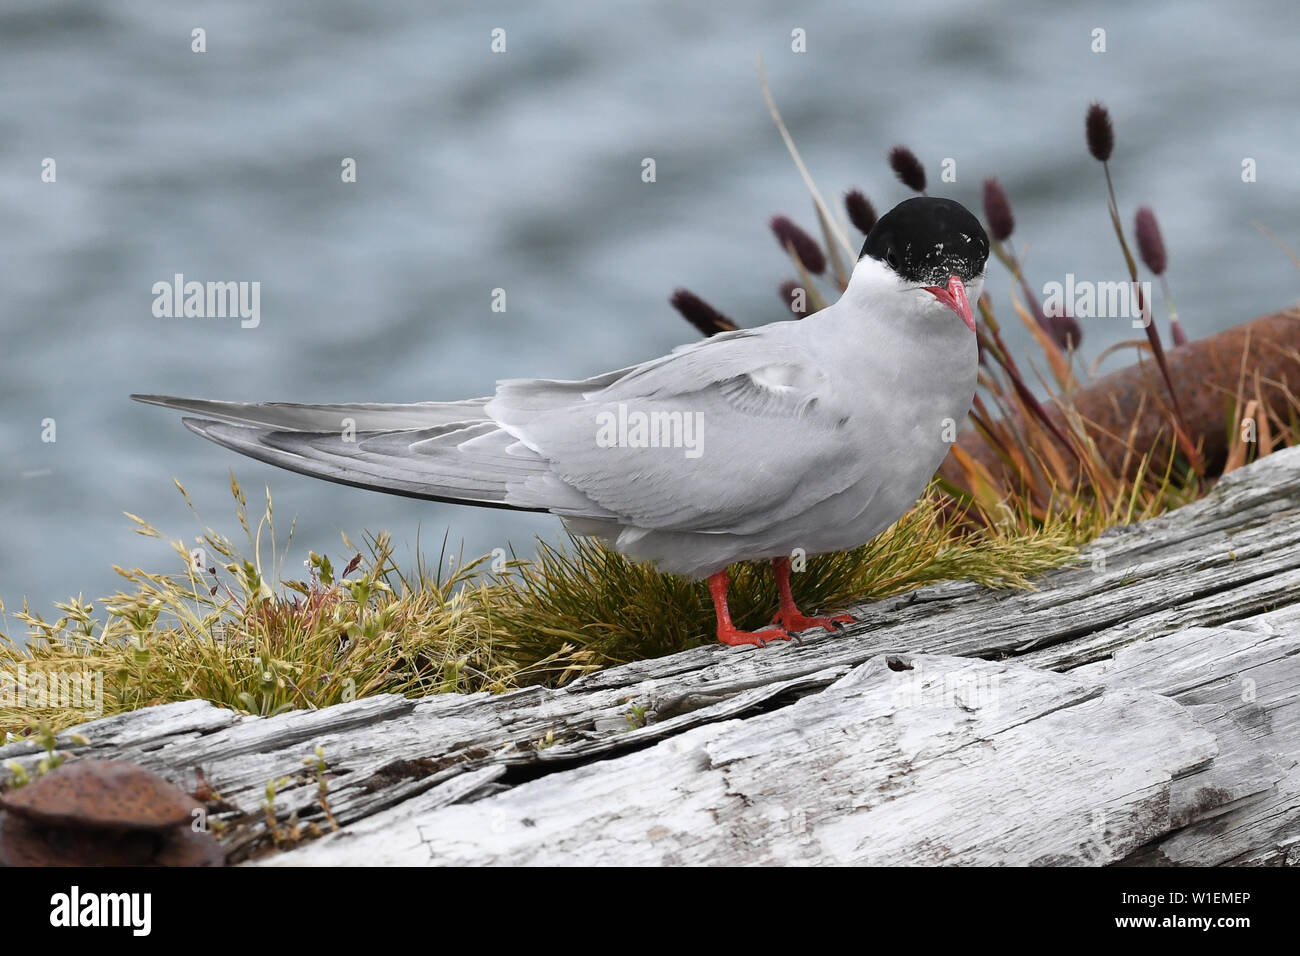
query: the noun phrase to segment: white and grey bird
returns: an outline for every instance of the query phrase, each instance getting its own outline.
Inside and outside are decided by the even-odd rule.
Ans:
[[[866,240],[845,291],[836,303],[805,318],[720,334],[651,361],[580,381],[501,380],[492,396],[464,401],[405,404],[254,404],[135,394],[135,400],[185,411],[189,429],[237,452],[296,472],[381,492],[471,505],[551,512],[577,534],[597,537],[631,559],[652,562],[662,571],[708,580],[717,615],[717,638],[725,644],[761,644],[816,625],[831,630],[851,617],[805,617],[795,606],[789,587],[790,557],[850,549],[867,542],[901,516],[923,492],[948,450],[953,428],[969,411],[976,385],[978,354],[971,304],[980,294],[989,245],[979,221],[955,200],[923,197],[906,200],[881,217]],[[727,607],[728,567],[738,561],[772,559],[781,597],[773,628],[747,633],[733,626]]]

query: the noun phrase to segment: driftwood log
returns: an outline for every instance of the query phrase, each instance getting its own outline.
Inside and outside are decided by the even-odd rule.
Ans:
[[[1205,499],[1165,516],[1109,532],[1032,591],[997,591],[955,581],[858,607],[859,622],[843,635],[808,636],[799,644],[742,650],[710,647],[594,673],[560,689],[530,688],[502,695],[382,696],[269,718],[243,716],[201,701],[181,702],[103,719],[76,728],[91,744],[66,746],[73,755],[132,760],[194,790],[200,772],[215,793],[206,796],[231,860],[275,865],[784,863],[1176,865],[1300,864],[1300,448],[1274,454],[1225,477]],[[328,764],[326,801],[339,830],[330,829],[309,757],[319,745]],[[32,767],[41,755],[24,742],[0,748],[0,757]]]

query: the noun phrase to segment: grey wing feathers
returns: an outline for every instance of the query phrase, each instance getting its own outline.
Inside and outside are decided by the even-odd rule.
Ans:
[[[547,511],[546,507],[507,501],[510,483],[544,472],[546,464],[539,459],[511,461],[500,444],[515,441],[489,422],[372,433],[359,432],[348,442],[340,431],[326,432],[276,430],[186,417],[183,423],[197,434],[247,456],[289,470],[343,484],[405,496],[521,510]],[[481,443],[474,452],[466,453],[459,449],[476,438],[498,436],[495,449]]]
[[[778,325],[723,334],[651,362],[580,381],[514,380],[500,382],[493,398],[450,403],[305,405],[237,403],[138,395],[137,400],[191,413],[184,423],[199,435],[255,459],[326,480],[412,497],[554,513],[575,520],[611,521],[634,528],[746,533],[842,491],[853,478],[842,466],[846,413],[838,406],[821,373],[787,332]],[[604,420],[627,409],[702,423],[700,448],[611,446],[602,440]],[[786,467],[788,455],[799,467]]]
[[[335,404],[247,403],[181,398],[168,396],[135,394],[130,397],[139,402],[178,410],[206,418],[274,429],[332,432],[343,430],[350,419],[353,430],[366,432],[393,429],[412,429],[488,419],[483,407],[489,399],[483,398],[454,402],[429,402],[406,404],[357,403]]]
[[[485,410],[527,446],[550,460],[551,474],[624,523],[642,529],[749,534],[844,490],[860,476],[845,464],[845,426],[850,418],[798,341],[781,324],[723,334],[623,373],[601,389],[585,393],[581,402],[547,404],[519,386],[500,388]],[[656,422],[683,441],[641,444],[631,441],[609,444],[607,427],[632,415]]]
[[[513,456],[507,449],[516,442],[489,420],[483,408],[488,399],[404,404],[353,403],[337,404],[244,403],[133,394],[134,400],[191,413],[183,422],[197,434],[247,456],[286,469],[340,483],[407,496],[527,510],[547,510],[540,506],[507,502],[508,484],[545,471],[545,463],[521,447]]]

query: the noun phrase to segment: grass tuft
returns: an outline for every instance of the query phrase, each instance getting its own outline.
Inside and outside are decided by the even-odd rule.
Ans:
[[[25,606],[13,616],[27,628],[25,646],[0,631],[0,674],[27,674],[27,684],[0,701],[0,731],[28,737],[84,721],[85,711],[58,700],[31,696],[30,684],[52,688],[69,675],[96,674],[101,681],[103,715],[176,700],[199,698],[246,713],[264,715],[329,705],[384,692],[418,696],[445,692],[500,691],[528,684],[559,685],[604,666],[681,651],[713,642],[714,618],[706,586],[635,563],[588,539],[571,538],[563,548],[540,540],[534,560],[454,562],[450,573],[445,548],[435,564],[417,557],[414,569],[399,569],[387,534],[370,537],[361,551],[350,551],[340,573],[328,556],[310,554],[301,576],[282,573],[293,530],[281,541],[276,532],[270,494],[256,523],[250,522],[244,492],[231,476],[236,516],[249,541],[244,550],[209,528],[194,549],[173,540],[180,570],[170,574],[117,568],[129,586],[96,605],[76,600],[59,605],[61,616],[48,621]],[[794,559],[793,590],[802,608],[831,610],[945,579],[962,578],[999,586],[1027,586],[1030,576],[1068,560],[1080,537],[1078,527],[1062,519],[1027,528],[1020,522],[988,520],[972,530],[936,485],[906,516],[870,544],[849,552]],[[731,607],[739,627],[756,628],[766,623],[778,600],[769,566],[739,565],[732,574]],[[143,518],[130,516],[141,535],[163,536]]]

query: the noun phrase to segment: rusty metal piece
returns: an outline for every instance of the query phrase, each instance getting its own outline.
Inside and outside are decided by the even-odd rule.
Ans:
[[[0,796],[0,806],[12,813],[45,825],[83,827],[110,830],[166,830],[189,822],[193,811],[202,807],[198,802],[164,779],[130,763],[100,760],[79,760],[65,765],[13,792]]]
[[[0,866],[146,866],[153,862],[161,839],[158,834],[147,831],[110,831],[41,825],[12,813],[0,815]]]
[[[1267,404],[1280,412],[1290,407],[1286,388],[1300,396],[1300,310],[1292,309],[1265,316],[1166,352],[1169,369],[1193,441],[1200,444],[1209,476],[1219,474],[1228,456],[1229,417],[1244,369],[1246,398],[1253,397],[1256,372]],[[1144,454],[1154,448],[1149,467],[1162,474],[1173,448],[1169,395],[1154,358],[1109,374],[1075,393],[1073,401],[1110,472],[1132,478]],[[958,437],[957,445],[996,478],[1013,479],[1013,474],[980,434],[969,428]],[[968,488],[963,471],[950,452],[940,468],[941,475],[961,488]],[[1049,416],[1058,428],[1065,428],[1065,417],[1054,403],[1045,403]],[[1068,452],[1063,455],[1074,481],[1078,478],[1077,461]],[[1125,468],[1130,432],[1133,445]]]
[[[128,762],[80,759],[60,767],[19,789],[0,796],[0,866],[211,866],[224,864],[224,849],[208,832],[191,830],[192,814],[203,805],[164,779]]]

